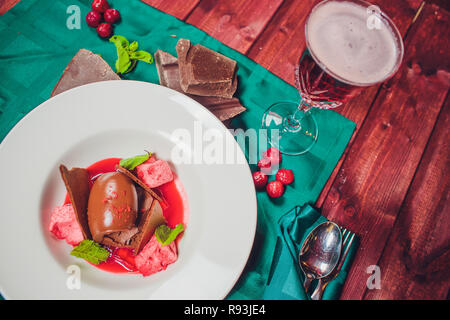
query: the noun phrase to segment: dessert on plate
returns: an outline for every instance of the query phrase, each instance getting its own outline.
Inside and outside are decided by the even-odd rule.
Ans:
[[[146,154],[124,159],[112,158],[97,162],[87,168],[73,168],[69,170],[66,166],[60,164],[60,172],[68,193],[64,204],[53,209],[48,230],[59,239],[63,239],[74,247],[71,254],[84,259],[103,270],[115,272],[139,273],[146,276],[162,271],[177,260],[178,254],[177,244],[185,227],[186,199],[183,188],[167,162],[148,153]]]

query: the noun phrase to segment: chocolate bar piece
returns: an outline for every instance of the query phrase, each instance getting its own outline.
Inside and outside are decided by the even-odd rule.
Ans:
[[[186,94],[204,106],[214,114],[219,120],[224,121],[233,118],[246,110],[246,108],[241,105],[238,98],[226,98]],[[184,93],[180,84],[180,73],[177,58],[166,52],[159,50],[157,50],[155,54],[155,62],[159,78],[160,84],[180,92]]]
[[[175,90],[184,93],[181,87],[180,82],[180,78],[179,67],[177,58],[168,53],[158,49],[155,53],[154,57],[159,79],[160,84],[167,87]]]
[[[155,198],[148,209],[144,211],[140,219],[138,227],[139,228],[139,232],[134,239],[132,245],[134,249],[134,254],[137,255],[143,248],[148,242],[154,233],[157,227],[161,225],[166,223],[162,208],[159,202]],[[146,194],[148,198],[151,195]]]
[[[237,65],[235,61],[221,54],[207,48],[201,45],[196,45],[192,46],[189,40],[185,39],[180,39],[177,44],[176,48],[178,59],[180,74],[180,85],[184,92],[202,96],[214,96],[218,97],[231,98],[236,90],[237,86]]]
[[[120,78],[100,56],[86,49],[80,49],[65,69],[60,79],[54,89],[51,95],[52,97],[62,92],[85,84],[102,81],[113,80],[120,80]]]
[[[233,118],[246,110],[246,108],[241,105],[239,99],[235,98],[228,99],[228,98],[211,97],[207,97],[197,96],[191,95],[192,98],[204,106],[206,106],[208,110],[212,112],[220,121],[224,121]]]
[[[90,230],[88,224],[87,214],[88,200],[90,192],[89,181],[89,174],[87,170],[83,168],[75,168],[68,170],[64,165],[60,165],[60,172],[70,198],[76,217],[78,224],[79,222],[84,239],[91,239],[91,235]]]
[[[150,188],[146,185],[137,177],[130,171],[123,167],[119,165],[116,165],[116,170],[126,175],[127,176],[142,188],[154,198],[158,200],[159,201],[163,202],[163,199],[158,195]]]

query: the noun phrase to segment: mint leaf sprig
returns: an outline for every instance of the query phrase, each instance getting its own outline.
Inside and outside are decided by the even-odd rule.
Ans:
[[[109,251],[101,247],[97,242],[90,240],[83,240],[78,246],[74,247],[70,254],[76,257],[84,259],[92,263],[97,265],[104,261],[106,261],[109,256]]]
[[[159,226],[158,226],[156,230],[155,231],[155,236],[158,242],[160,242],[164,247],[164,245],[168,245],[174,241],[180,233],[184,231],[184,227],[183,224],[179,224],[173,229],[168,226],[164,224]]]
[[[137,41],[135,41],[130,44],[128,40],[124,37],[119,35],[114,35],[108,40],[116,45],[117,53],[118,58],[115,63],[116,73],[121,74],[125,74],[130,72],[134,69],[136,65],[138,60],[148,63],[153,63],[153,58],[151,54],[143,50],[136,51],[139,46]]]
[[[147,151],[147,154],[143,155],[139,155],[129,158],[122,159],[119,163],[120,166],[128,170],[133,170],[139,165],[143,163],[149,159],[151,155],[151,153]]]

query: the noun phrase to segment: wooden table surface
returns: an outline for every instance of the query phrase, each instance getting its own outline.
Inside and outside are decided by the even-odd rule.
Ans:
[[[357,128],[347,149],[322,192],[316,204],[329,219],[349,228],[361,236],[361,244],[340,299],[448,299],[450,284],[450,204],[449,199],[450,169],[450,98],[448,94],[450,85],[450,29],[449,0],[368,0],[378,6],[392,18],[403,35],[406,48],[404,62],[396,76],[382,85],[369,88],[335,111],[356,122]],[[196,26],[222,42],[244,54],[290,83],[294,84],[294,68],[305,48],[304,27],[305,19],[316,0],[142,0],[147,3],[180,19]],[[379,266],[381,273],[381,289],[368,289],[366,284],[370,274],[367,268],[373,265]],[[12,7],[19,0],[0,0],[0,15]]]

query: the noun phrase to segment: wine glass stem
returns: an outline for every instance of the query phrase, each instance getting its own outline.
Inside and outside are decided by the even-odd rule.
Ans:
[[[301,99],[299,104],[295,112],[291,115],[287,117],[285,122],[284,125],[284,131],[293,132],[298,132],[302,129],[301,122],[304,117],[311,107],[307,104],[305,103],[303,99]]]

